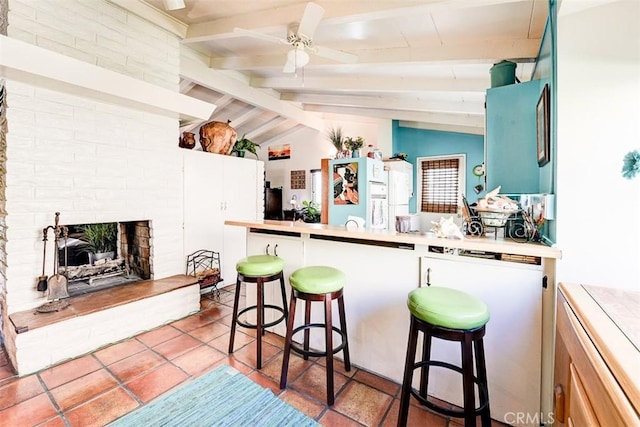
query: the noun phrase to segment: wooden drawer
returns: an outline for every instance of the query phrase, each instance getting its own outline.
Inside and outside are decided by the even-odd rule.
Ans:
[[[575,426],[586,425],[595,425],[591,423],[583,424],[582,420],[588,420],[592,413],[599,425],[632,426],[640,425],[637,414],[586,332],[581,323],[569,304],[564,299],[560,297],[558,308],[557,329],[558,335],[563,341],[569,353],[571,362],[570,371],[570,386],[568,398],[569,402],[567,416]]]

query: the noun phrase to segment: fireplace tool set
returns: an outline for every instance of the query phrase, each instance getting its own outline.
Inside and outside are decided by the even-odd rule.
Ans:
[[[38,277],[37,290],[43,292],[47,291],[47,299],[51,300],[37,308],[35,310],[42,313],[58,311],[67,307],[70,304],[62,299],[69,297],[67,286],[68,281],[66,276],[67,264],[67,250],[68,228],[63,225],[59,225],[59,219],[60,213],[56,211],[54,224],[43,228],[43,264],[42,275]],[[49,229],[53,230],[54,238],[53,273],[50,277],[45,274],[46,256],[48,233]],[[64,256],[65,274],[61,274],[59,270],[59,245],[61,240],[64,240]]]

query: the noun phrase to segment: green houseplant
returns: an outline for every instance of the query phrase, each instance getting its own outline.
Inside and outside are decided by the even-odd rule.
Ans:
[[[80,227],[83,234],[80,240],[83,242],[80,247],[81,251],[88,253],[91,265],[95,260],[103,258],[115,258],[117,239],[117,227],[115,222],[107,223],[88,224]]]
[[[352,153],[352,157],[359,157],[359,151],[364,145],[364,139],[359,136],[355,138],[351,137],[346,137],[345,140],[345,145]]]
[[[302,216],[303,221],[307,223],[319,223],[321,219],[321,212],[318,205],[314,201],[303,201]]]
[[[257,149],[258,145],[248,139],[243,135],[241,139],[237,140],[232,149],[231,154],[235,153],[237,157],[244,157],[246,151],[248,151],[255,155],[258,159],[257,153]]]

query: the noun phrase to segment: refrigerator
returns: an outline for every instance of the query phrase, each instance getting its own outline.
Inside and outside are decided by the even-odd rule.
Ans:
[[[409,213],[409,203],[410,199],[413,195],[413,165],[405,161],[397,160],[385,161],[385,165],[388,170],[388,230],[395,230],[395,224],[396,216],[410,216],[410,231],[419,231],[419,215]]]
[[[329,162],[329,225],[345,225],[350,216],[361,218],[366,228],[388,229],[388,206],[387,175],[385,171],[383,162],[366,157],[337,159]]]

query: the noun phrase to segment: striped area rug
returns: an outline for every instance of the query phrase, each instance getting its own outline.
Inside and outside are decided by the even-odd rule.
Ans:
[[[260,426],[282,427],[319,426],[315,421],[275,396],[271,390],[261,387],[235,369],[227,365],[223,365],[202,377],[184,384],[172,392],[114,421],[109,426],[119,427],[180,426],[227,426],[231,427]]]

